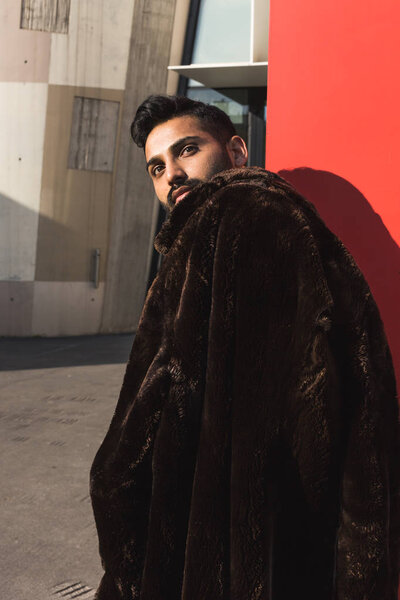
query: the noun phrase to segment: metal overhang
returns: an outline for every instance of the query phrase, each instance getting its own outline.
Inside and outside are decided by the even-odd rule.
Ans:
[[[243,62],[239,63],[196,64],[184,65],[173,65],[168,67],[168,69],[178,73],[178,74],[197,81],[207,87],[212,88],[245,87],[265,87],[267,84],[267,76],[268,62]]]

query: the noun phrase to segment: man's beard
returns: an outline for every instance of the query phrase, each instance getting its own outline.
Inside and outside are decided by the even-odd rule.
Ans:
[[[195,186],[199,184],[204,183],[204,181],[197,179],[191,178],[193,179],[188,179],[184,182],[182,184],[176,185],[171,186],[167,196],[167,201],[168,207],[170,210],[175,206],[175,202],[172,197],[172,194],[177,190],[182,187],[194,188]]]
[[[212,168],[209,172],[207,177],[204,180],[192,178],[188,179],[180,184],[173,185],[169,191],[167,197],[167,206],[170,211],[175,205],[172,195],[175,191],[181,187],[188,187],[193,188],[199,184],[204,183],[210,179],[216,174],[233,167],[228,154],[225,150],[224,153],[214,163]]]

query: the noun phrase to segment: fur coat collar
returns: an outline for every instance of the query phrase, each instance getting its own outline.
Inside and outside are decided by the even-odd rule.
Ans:
[[[91,468],[91,495],[105,573],[97,592],[97,600],[287,600],[294,597],[310,600],[397,600],[399,552],[399,422],[393,366],[378,310],[364,279],[350,254],[320,219],[314,207],[277,175],[257,168],[226,171],[199,187],[173,208],[154,243],[165,258],[146,298],[115,413]]]

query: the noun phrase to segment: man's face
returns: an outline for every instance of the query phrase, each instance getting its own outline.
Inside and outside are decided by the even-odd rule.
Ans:
[[[230,147],[240,140],[246,149],[242,139],[235,135],[227,144],[221,143],[201,127],[201,123],[196,117],[188,116],[182,116],[173,118],[155,127],[148,136],[145,146],[145,153],[148,171],[153,183],[156,194],[161,203],[169,210],[186,196],[194,185],[209,180],[215,173],[237,166],[243,166],[247,158],[247,150],[242,161],[237,161],[237,152]]]

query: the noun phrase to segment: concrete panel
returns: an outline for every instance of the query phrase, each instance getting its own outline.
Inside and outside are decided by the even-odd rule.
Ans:
[[[13,281],[32,280],[35,267],[35,255],[36,237],[38,222],[38,213],[33,211],[4,195],[0,193],[0,279]]]
[[[252,62],[263,62],[268,61],[269,24],[270,4],[270,0],[252,0]]]
[[[96,289],[91,284],[80,282],[34,282],[34,288],[32,326],[32,335],[53,336],[96,334],[99,330],[104,290],[104,283]]]
[[[50,71],[50,83],[54,84],[124,89],[128,59],[129,43],[134,1],[129,0],[71,0],[69,32],[68,36],[52,35]]]
[[[0,336],[31,336],[32,311],[33,305],[33,282],[16,282],[0,281]]]
[[[169,58],[175,11],[175,0],[135,0],[128,71],[121,123],[121,140],[119,146],[115,175],[114,204],[102,327],[102,331],[130,331],[137,327],[145,295],[148,272],[148,246],[153,243],[151,235],[153,225],[154,193],[151,182],[146,172],[143,151],[135,146],[130,137],[130,125],[136,108],[149,94],[165,92],[167,81],[167,67]]]
[[[189,12],[190,4],[187,0],[176,0],[176,4],[172,37],[169,61],[169,65],[178,65],[182,63],[182,59],[186,30]],[[179,75],[171,69],[168,74],[166,94],[173,95],[177,92],[179,81]]]
[[[21,8],[19,3],[14,0],[2,0],[0,4],[0,81],[48,82],[49,73],[50,53],[51,35],[20,29],[20,18]]]
[[[39,83],[0,83],[0,129],[1,133],[0,150],[0,197],[1,207],[0,232],[0,280],[17,280],[30,281],[34,279],[34,274],[37,228],[37,213],[39,209],[47,93],[47,85]]]
[[[92,277],[92,253],[95,248],[99,248],[101,253],[100,264],[100,280],[104,280],[105,274],[112,195],[112,173],[67,169],[74,96],[84,96],[119,103],[122,99],[122,92],[115,90],[102,90],[90,88],[75,88],[67,86],[49,86],[47,123],[46,128],[39,227],[38,232],[37,257],[35,281],[75,281],[89,282]]]
[[[91,98],[75,97],[74,102],[68,161],[68,168],[109,172],[113,170],[114,155],[119,113],[119,103]]]
[[[27,29],[58,33],[68,33],[69,16],[70,8],[70,0],[21,0],[21,18],[20,25],[21,29]]]

